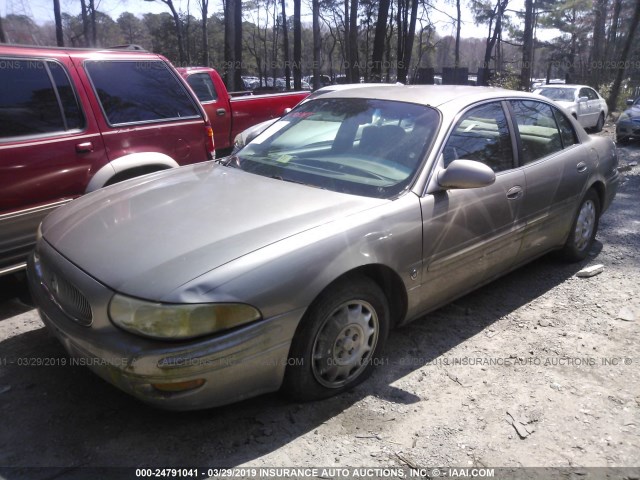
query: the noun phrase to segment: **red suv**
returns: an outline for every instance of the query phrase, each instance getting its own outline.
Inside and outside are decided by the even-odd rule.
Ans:
[[[45,215],[57,207],[81,195],[122,180],[159,170],[202,161],[213,158],[213,134],[205,113],[191,90],[169,62],[160,55],[139,51],[117,50],[81,50],[0,45],[0,275],[21,269],[35,241],[37,226]]]

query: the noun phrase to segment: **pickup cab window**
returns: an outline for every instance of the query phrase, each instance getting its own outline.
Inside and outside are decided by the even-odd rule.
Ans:
[[[187,81],[188,83],[196,94],[200,102],[209,102],[217,100],[218,96],[214,85],[208,73],[196,73],[188,76]]]
[[[110,125],[160,121],[200,117],[200,112],[183,86],[163,61],[86,61],[85,67],[107,119]]]

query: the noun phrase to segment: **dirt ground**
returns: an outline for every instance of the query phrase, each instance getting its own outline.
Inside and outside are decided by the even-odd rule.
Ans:
[[[37,365],[38,360],[66,358],[62,348],[47,332],[33,309],[19,300],[25,296],[22,283],[17,278],[0,279],[0,478],[68,478],[80,467],[110,466],[189,467],[313,467],[388,467],[414,465],[424,467],[640,467],[640,223],[640,167],[627,165],[640,161],[640,142],[618,150],[625,177],[613,207],[602,217],[596,245],[586,262],[568,265],[549,255],[391,334],[383,364],[369,380],[348,394],[313,404],[293,404],[273,394],[222,408],[186,413],[171,413],[153,409],[118,391],[83,367]],[[583,267],[601,264],[605,271],[591,278],[575,277]],[[23,467],[57,467],[33,471]],[[603,135],[611,135],[613,127],[608,124]]]

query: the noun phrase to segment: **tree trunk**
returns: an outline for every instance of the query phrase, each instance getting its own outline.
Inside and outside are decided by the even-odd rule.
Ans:
[[[302,48],[301,43],[301,0],[294,0],[294,66],[293,70],[294,80],[294,90],[301,90],[301,52]]]
[[[62,47],[64,46],[64,41],[62,23],[61,13],[60,6],[60,0],[53,0],[54,14],[55,24],[56,38],[57,46]]]
[[[202,60],[203,66],[209,66],[210,62],[209,48],[208,27],[207,23],[208,17],[208,0],[201,0],[202,28],[202,47],[203,51],[202,56]]]
[[[413,49],[413,45],[415,37],[415,30],[417,18],[417,13],[419,0],[412,0],[411,12],[409,21],[409,25],[408,34],[405,40],[403,65],[404,77],[403,82],[406,82],[411,62]]]
[[[235,23],[235,39],[234,43],[235,49],[234,59],[235,61],[234,74],[235,72],[234,83],[236,89],[243,89],[242,74],[242,55],[243,51],[242,32],[242,0],[235,0],[234,17],[233,19]]]
[[[619,67],[617,70],[615,79],[609,96],[607,102],[610,111],[614,111],[616,108],[620,89],[625,71],[625,65],[628,60],[636,31],[640,22],[640,0],[636,0],[636,4],[634,14],[632,18],[628,33],[618,63]]]
[[[456,26],[456,32],[455,55],[455,69],[458,69],[460,61],[460,46],[461,24],[461,9],[460,0],[456,0],[457,17]]]
[[[2,23],[2,18],[0,15],[0,43],[7,43],[7,39]]]
[[[173,3],[173,0],[160,0],[168,6],[170,10],[173,17],[174,21],[178,45],[179,58],[180,66],[185,66],[185,59],[184,43],[182,27],[182,23],[178,13]],[[89,0],[92,2],[95,0]]]
[[[533,46],[533,25],[534,21],[533,0],[525,0],[525,23],[523,43],[522,62],[520,84],[521,90],[528,91],[530,88],[532,52]]]
[[[381,82],[382,78],[382,64],[384,52],[388,17],[390,2],[390,0],[380,0],[374,38],[374,41],[372,57],[372,66],[371,73],[373,82]]]
[[[287,91],[291,89],[291,78],[290,59],[289,42],[287,20],[285,4],[285,0],[281,0],[283,36],[284,63],[285,67],[285,82]],[[314,32],[314,42],[315,40],[315,30]],[[314,15],[314,22],[315,20],[315,13]]]
[[[347,82],[352,83],[351,72],[351,68],[350,61],[351,57],[350,40],[350,15],[349,0],[344,0],[344,18],[343,51],[344,49],[343,58],[343,64],[345,68],[345,73]]]
[[[351,76],[351,83],[359,83],[360,79],[360,73],[358,63],[358,28],[357,24],[358,16],[358,0],[351,0],[351,4],[349,22],[349,60]]]
[[[591,83],[594,88],[599,89],[602,76],[602,68],[598,67],[604,60],[605,27],[607,12],[607,0],[594,0],[594,18],[593,43],[591,53],[590,65],[595,65],[591,73]]]
[[[490,27],[489,36],[487,40],[483,65],[483,76],[480,80],[480,85],[487,85],[489,80],[490,64],[493,51],[502,31],[502,20],[505,11],[508,4],[509,0],[498,0],[497,3],[494,16],[495,20],[495,25],[492,32]]]
[[[620,16],[622,5],[622,0],[614,0],[614,9],[612,21],[606,48],[605,58],[614,58],[617,52],[618,31],[620,20]]]
[[[320,59],[322,44],[322,42],[319,19],[320,21],[320,0],[312,0],[312,10],[313,22],[312,26],[313,30],[313,69],[314,83],[313,88],[314,90],[320,87]]]
[[[82,34],[84,39],[84,46],[90,46],[89,27],[88,11],[87,6],[85,0],[81,0],[81,14],[83,30]]]
[[[404,66],[403,62],[404,56],[404,38],[406,35],[406,24],[404,21],[404,10],[406,10],[406,5],[405,0],[398,0],[397,5],[396,19],[397,31],[396,61],[397,67],[396,78],[398,82],[403,82],[403,74]]]
[[[235,41],[236,37],[235,32],[235,23],[234,18],[235,4],[237,0],[226,0],[224,20],[225,25],[224,38],[225,80],[227,88],[231,91],[235,91],[235,65],[236,67],[235,58]]]
[[[95,4],[95,0],[89,0],[90,17],[91,31],[91,46],[96,48],[97,44],[96,11]]]

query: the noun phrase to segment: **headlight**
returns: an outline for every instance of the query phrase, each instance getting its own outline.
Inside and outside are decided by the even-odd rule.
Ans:
[[[228,329],[257,320],[262,317],[260,312],[252,306],[241,304],[163,304],[144,301],[117,294],[112,299],[109,306],[109,316],[114,324],[132,333],[148,337],[162,339],[185,339],[197,337]]]
[[[629,114],[625,113],[622,113],[619,118],[618,121],[620,123],[625,122],[629,122],[631,118],[630,118]]]

